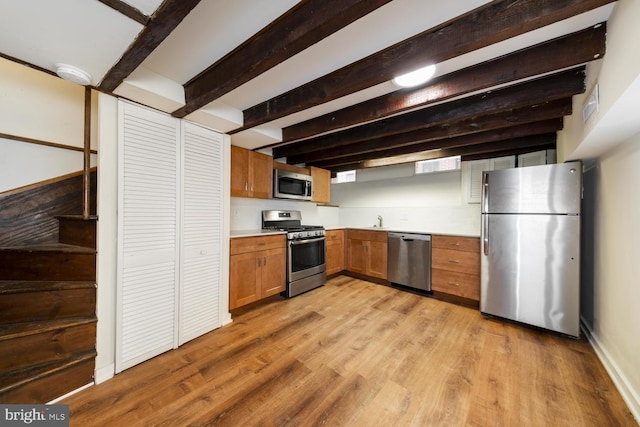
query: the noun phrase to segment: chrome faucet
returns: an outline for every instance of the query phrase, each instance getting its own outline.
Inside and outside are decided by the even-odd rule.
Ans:
[[[377,218],[378,219],[378,223],[379,223],[378,225],[381,229],[383,226],[383,217],[380,215],[379,214]]]

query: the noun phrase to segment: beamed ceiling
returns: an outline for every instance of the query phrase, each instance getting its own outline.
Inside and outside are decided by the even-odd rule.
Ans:
[[[564,116],[572,114],[572,97],[585,91],[585,64],[605,56],[606,22],[613,8],[613,0],[471,0],[448,2],[433,0],[274,0],[269,2],[254,0],[63,0],[55,1],[4,2],[0,7],[4,22],[0,34],[0,55],[52,74],[56,62],[70,63],[92,73],[92,87],[231,134],[232,144],[251,149],[271,149],[274,157],[292,164],[305,164],[338,171],[458,155],[471,160],[556,148],[556,132],[562,129]],[[391,80],[398,75],[429,64],[437,64],[436,77],[422,86],[409,89],[396,87]]]

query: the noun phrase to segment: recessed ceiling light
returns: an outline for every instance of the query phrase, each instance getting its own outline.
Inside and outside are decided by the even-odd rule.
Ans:
[[[83,70],[74,66],[60,63],[56,63],[55,65],[56,74],[61,78],[68,81],[81,85],[86,86],[91,84],[91,75]]]
[[[435,65],[430,65],[405,74],[404,74],[393,79],[393,83],[401,87],[410,87],[419,85],[429,80],[434,74],[436,69]]]

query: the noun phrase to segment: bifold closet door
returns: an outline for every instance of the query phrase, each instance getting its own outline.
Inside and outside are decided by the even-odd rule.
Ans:
[[[119,105],[119,164],[118,251],[117,317],[116,338],[116,373],[177,346],[176,307],[178,292],[179,266],[178,262],[180,189],[180,121],[168,115],[121,101]]]
[[[180,345],[220,326],[219,310],[222,260],[221,256],[222,250],[223,153],[222,134],[182,121],[182,221],[180,298],[179,311],[179,341]]]

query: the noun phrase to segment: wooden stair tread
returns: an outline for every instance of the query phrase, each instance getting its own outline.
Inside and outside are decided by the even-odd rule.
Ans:
[[[97,356],[97,352],[93,350],[64,360],[51,362],[19,369],[14,371],[7,372],[0,374],[0,395],[27,384],[56,373],[73,366],[87,361],[93,359]]]
[[[37,334],[49,331],[72,327],[90,323],[97,322],[97,318],[95,315],[90,317],[64,319],[47,321],[41,321],[20,323],[0,325],[0,342],[9,340],[25,336]]]
[[[64,215],[56,215],[55,218],[60,218],[74,220],[97,221],[98,217],[97,215],[90,215],[86,220],[82,215],[78,215],[66,214]]]
[[[61,243],[46,243],[42,244],[23,246],[1,247],[0,252],[41,252],[64,253],[96,254],[96,250],[92,248]]]
[[[64,290],[79,289],[96,288],[96,281],[46,281],[10,280],[0,280],[0,295],[6,294],[21,293]]]

